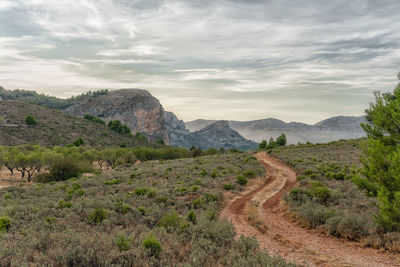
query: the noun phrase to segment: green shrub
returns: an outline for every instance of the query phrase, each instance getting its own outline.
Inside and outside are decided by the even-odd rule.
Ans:
[[[158,222],[158,226],[160,227],[164,227],[165,229],[169,230],[181,227],[184,220],[175,213],[167,213],[163,215]]]
[[[104,181],[104,185],[115,185],[121,183],[121,180],[119,179],[112,179],[114,180]]]
[[[105,125],[105,121],[99,118],[89,114],[85,114],[84,117],[84,119],[95,122],[100,124]]]
[[[305,200],[309,199],[310,195],[310,193],[304,188],[300,187],[296,187],[291,190],[289,194],[290,200],[294,201],[296,203],[301,203],[305,202]]]
[[[251,170],[246,170],[248,171],[243,172],[243,176],[247,177],[248,178],[254,178],[258,175],[257,174],[255,171]]]
[[[218,171],[216,168],[212,169],[211,173],[210,174],[210,175],[212,178],[216,178],[218,174]]]
[[[223,186],[225,190],[233,190],[233,188],[234,188],[232,184],[224,184]]]
[[[248,179],[244,176],[242,175],[238,175],[240,176],[237,176],[236,180],[240,185],[244,186],[248,183]]]
[[[188,213],[187,218],[187,219],[189,222],[196,223],[196,216],[194,210],[192,210]]]
[[[199,174],[202,176],[204,176],[208,175],[208,172],[203,168],[201,172]]]
[[[330,191],[327,187],[323,186],[319,187],[315,187],[311,189],[311,193],[313,196],[318,198],[323,202],[327,201],[330,197],[331,195]]]
[[[136,188],[134,191],[134,192],[137,196],[146,195],[148,191],[148,188]]]
[[[130,211],[132,211],[132,207],[129,205],[125,203],[124,202],[122,199],[118,199],[115,204],[115,209],[118,213],[125,214],[129,212]]]
[[[72,207],[72,203],[68,201],[60,200],[58,203],[58,207],[59,209],[70,208]]]
[[[80,137],[76,139],[73,143],[73,145],[78,147],[84,145],[84,141],[83,138]]]
[[[157,194],[157,190],[153,189],[149,189],[151,190],[148,190],[147,195],[148,198],[154,198]]]
[[[137,207],[137,210],[143,215],[147,214],[146,213],[146,208],[144,207]]]
[[[107,214],[106,210],[105,210],[101,208],[97,208],[89,215],[88,219],[89,223],[95,225],[93,224],[98,224],[100,223],[107,218]]]
[[[219,198],[216,194],[209,193],[205,193],[203,197],[203,198],[206,203],[212,202],[216,202],[220,199]]]
[[[56,218],[54,217],[46,217],[45,220],[48,224],[54,224],[56,222]]]
[[[28,115],[25,119],[25,123],[28,125],[33,126],[33,125],[37,125],[37,121],[36,120],[32,115]]]
[[[7,231],[8,231],[9,227],[10,229],[11,223],[11,219],[7,216],[2,216],[4,217],[0,217],[0,233],[3,232],[3,233]]]
[[[151,233],[143,240],[142,245],[148,252],[148,253],[150,256],[159,257],[160,252],[161,254],[162,248],[161,243],[157,240],[155,236]]]
[[[331,194],[330,190],[322,183],[318,181],[312,181],[311,183],[311,187],[309,191],[311,195],[319,199],[323,202],[327,201],[330,198]]]
[[[84,161],[67,157],[58,157],[53,159],[50,165],[49,170],[49,174],[43,175],[45,182],[54,181],[64,181],[73,177],[77,177],[84,172],[93,170],[93,168],[89,162]]]
[[[130,243],[133,241],[129,238],[128,238],[123,234],[119,234],[117,237],[116,244],[120,252],[126,251],[129,250],[130,246]]]

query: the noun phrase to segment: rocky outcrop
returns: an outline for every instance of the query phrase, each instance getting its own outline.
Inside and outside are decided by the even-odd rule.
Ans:
[[[153,141],[157,140],[161,138],[168,144],[169,142],[169,138],[165,116],[165,112],[158,99],[154,98],[148,91],[136,89],[122,89],[120,90],[112,91],[108,94],[99,96],[94,98],[86,99],[66,109],[65,111],[70,114],[77,116],[83,116],[86,114],[90,114],[101,118],[106,121],[113,120],[119,120],[125,124],[131,129],[133,133],[140,132],[145,134]]]
[[[365,116],[356,117],[348,116],[339,116],[337,117],[333,117],[315,124],[313,125],[309,125],[304,123],[294,122],[287,123],[273,118],[251,121],[229,121],[229,126],[243,136],[244,138],[258,142],[265,140],[269,140],[270,137],[277,138],[281,133],[285,133],[289,144],[296,144],[299,142],[304,143],[308,141],[315,143],[323,143],[343,139],[352,139],[365,137],[365,133],[359,124],[366,123]],[[214,123],[214,121],[200,120],[191,121],[186,123],[186,127],[191,131],[196,131],[200,128]]]
[[[195,146],[203,149],[207,149],[211,147],[219,148],[222,147],[226,149],[236,148],[242,150],[249,150],[257,148],[257,144],[244,138],[237,132],[230,128],[228,121],[217,121],[209,125],[204,128],[194,132],[185,131],[181,130],[175,133],[175,135],[171,135],[171,145],[185,147],[190,148],[191,146]]]
[[[186,131],[186,126],[183,120],[179,120],[175,114],[171,112],[167,111],[165,113],[165,121],[168,128],[178,130],[182,130]]]

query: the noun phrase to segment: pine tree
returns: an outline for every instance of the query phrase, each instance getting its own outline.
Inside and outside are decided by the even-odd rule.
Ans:
[[[364,151],[365,156],[361,159],[364,166],[362,174],[365,177],[354,180],[358,185],[367,190],[369,195],[377,197],[379,205],[380,211],[376,218],[379,224],[389,231],[400,231],[400,83],[392,93],[383,93],[375,92],[375,100],[366,111],[368,124],[361,125],[367,134],[368,140],[365,142]]]

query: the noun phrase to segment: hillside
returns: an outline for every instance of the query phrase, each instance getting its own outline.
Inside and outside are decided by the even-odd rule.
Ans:
[[[43,266],[177,266],[292,266],[277,256],[270,256],[267,252],[260,250],[256,241],[252,238],[243,236],[237,239],[233,226],[227,221],[218,219],[219,210],[223,203],[223,194],[238,195],[244,188],[243,182],[239,183],[236,177],[246,175],[251,183],[254,177],[265,172],[263,166],[249,154],[243,153],[164,161],[153,161],[145,162],[129,167],[122,166],[102,173],[93,177],[83,177],[68,181],[51,183],[28,187],[12,187],[0,190],[0,212],[3,222],[10,218],[7,230],[1,233],[0,244],[4,253],[0,253],[0,265]]]
[[[332,141],[336,141],[342,139],[356,139],[366,136],[359,123],[365,123],[366,121],[364,116],[357,117],[347,116],[339,116],[324,120],[313,125],[297,122],[286,123],[280,120],[271,118],[251,121],[229,121],[230,127],[247,139],[259,142],[263,140],[267,140],[271,137],[275,138],[282,133],[286,134],[288,140],[288,144],[296,144],[299,142],[304,143],[308,141],[314,143],[324,143]],[[185,123],[188,130],[194,132],[214,122],[213,120],[204,120],[201,119]]]
[[[37,144],[45,146],[64,145],[71,144],[79,137],[83,138],[86,144],[97,146],[119,146],[124,143],[128,146],[149,145],[149,143],[140,141],[134,137],[127,137],[120,134],[109,129],[104,125],[79,118],[58,110],[49,109],[32,104],[23,103],[14,101],[0,101],[0,145],[6,145]],[[27,115],[31,115],[37,120],[38,124],[34,126],[26,126],[25,119]]]

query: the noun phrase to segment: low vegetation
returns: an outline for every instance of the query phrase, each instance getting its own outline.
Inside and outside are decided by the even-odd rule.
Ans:
[[[61,111],[44,108],[36,105],[18,102],[8,101],[0,101],[0,145],[11,145],[34,144],[45,146],[53,146],[58,145],[63,146],[71,144],[79,138],[83,139],[86,145],[107,147],[112,146],[125,146],[129,147],[136,146],[151,146],[147,138],[141,139],[126,133],[129,131],[123,126],[124,131],[120,131],[118,127],[109,128],[105,124],[101,122],[102,120],[93,116],[87,116],[80,118],[67,114]],[[160,145],[152,144],[156,147],[160,147]]]
[[[294,188],[284,198],[290,211],[300,223],[309,228],[317,228],[328,234],[350,240],[360,241],[364,245],[400,252],[400,233],[387,231],[380,225],[376,219],[379,209],[376,198],[369,195],[355,184],[362,169],[360,158],[363,153],[361,149],[365,140],[336,141],[328,144],[317,144],[293,145],[271,149],[270,154],[281,159],[297,171],[298,175],[299,186]]]
[[[242,176],[248,179],[264,173],[264,168],[248,153],[236,153],[170,160],[173,150],[161,152],[139,149],[116,149],[115,154],[124,151],[123,157],[128,158],[132,157],[150,160],[139,164],[116,164],[117,159],[113,170],[104,171],[96,175],[43,184],[39,183],[28,187],[11,187],[0,190],[0,244],[1,248],[0,261],[4,266],[27,265],[115,266],[219,266],[223,265],[244,266],[288,266],[282,259],[269,256],[266,252],[260,251],[255,239],[242,236],[236,240],[233,225],[218,219],[218,212],[223,200],[223,191],[229,190],[235,193],[243,190],[243,183],[238,182],[237,177]],[[82,147],[69,148],[80,155],[93,153],[89,151],[81,151]],[[155,155],[161,155],[160,160],[151,160]],[[106,154],[112,151],[107,150],[102,152]]]
[[[108,89],[96,91],[89,91],[78,96],[66,99],[62,99],[55,97],[37,93],[38,92],[27,90],[18,90],[20,89],[13,90],[7,90],[1,87],[0,88],[0,97],[5,100],[24,102],[41,106],[48,108],[55,109],[65,109],[75,104],[80,101],[88,99],[89,100],[98,96],[107,94],[109,93]]]

